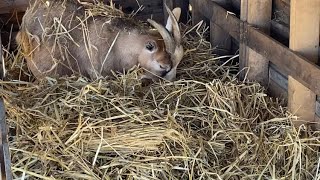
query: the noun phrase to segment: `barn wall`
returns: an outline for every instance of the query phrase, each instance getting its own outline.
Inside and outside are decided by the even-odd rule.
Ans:
[[[123,11],[126,13],[131,13],[132,11],[136,11],[140,8],[138,7],[141,6],[143,7],[143,11],[139,11],[136,15],[136,17],[142,20],[146,20],[151,17],[157,21],[159,22],[163,22],[163,9],[162,0],[124,0],[113,0],[113,1],[117,6],[121,6]]]

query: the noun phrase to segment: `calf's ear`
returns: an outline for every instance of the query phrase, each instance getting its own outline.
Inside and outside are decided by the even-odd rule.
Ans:
[[[181,8],[177,7],[173,9],[172,12],[174,16],[175,17],[177,22],[179,21],[181,13]],[[167,21],[165,28],[166,27],[167,30],[172,33],[173,25],[173,23],[169,15]]]

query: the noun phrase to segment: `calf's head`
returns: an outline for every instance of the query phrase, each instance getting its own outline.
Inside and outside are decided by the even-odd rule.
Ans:
[[[157,31],[151,30],[149,32],[149,36],[146,40],[142,51],[138,59],[138,63],[149,72],[145,74],[144,78],[156,79],[160,77],[170,81],[174,80],[176,76],[176,69],[182,58],[184,52],[181,43],[181,34],[178,22],[181,12],[181,8],[176,8],[171,11],[165,4],[165,6],[169,16],[165,27],[154,21],[155,20],[148,19],[148,21]]]

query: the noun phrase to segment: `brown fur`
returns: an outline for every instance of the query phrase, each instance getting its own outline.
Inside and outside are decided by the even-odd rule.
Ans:
[[[34,75],[39,79],[49,76],[56,77],[75,74],[80,74],[88,77],[94,79],[111,74],[111,71],[120,71],[127,70],[139,64],[144,68],[158,76],[165,76],[168,71],[172,68],[172,63],[170,55],[166,52],[164,43],[161,37],[158,33],[149,33],[149,29],[143,25],[124,17],[113,18],[100,16],[91,17],[85,19],[85,7],[77,3],[72,0],[33,0],[29,8],[24,15],[20,32],[16,35],[16,41],[21,47],[27,61],[28,66]],[[146,49],[147,42],[155,42],[156,49],[153,53]],[[113,45],[113,42],[118,34],[118,37]],[[45,4],[48,1],[50,5]],[[61,20],[61,23],[56,22]],[[112,48],[109,52],[110,47]]]

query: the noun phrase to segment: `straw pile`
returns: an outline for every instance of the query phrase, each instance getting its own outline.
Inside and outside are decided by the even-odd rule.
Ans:
[[[1,94],[5,101],[8,122],[10,126],[10,148],[12,159],[12,170],[15,178],[30,179],[319,179],[319,145],[319,132],[302,133],[301,129],[295,129],[291,122],[297,118],[286,112],[280,101],[268,97],[261,86],[255,83],[240,82],[236,80],[237,64],[234,60],[237,56],[223,57],[216,57],[211,54],[212,49],[205,39],[208,34],[206,26],[184,26],[184,46],[187,51],[179,67],[177,76],[179,80],[173,83],[162,81],[146,86],[138,78],[138,69],[134,69],[126,74],[92,82],[82,77],[75,77],[55,79],[49,79],[45,82],[31,82],[32,77],[28,71],[19,53],[6,53],[7,68],[12,72],[9,80],[2,81]],[[221,63],[220,58],[227,59]]]

